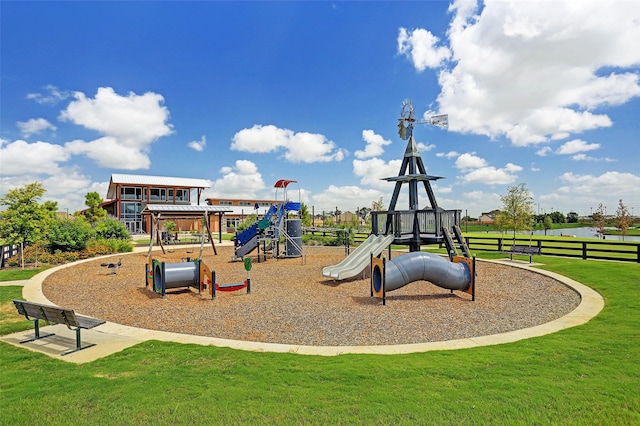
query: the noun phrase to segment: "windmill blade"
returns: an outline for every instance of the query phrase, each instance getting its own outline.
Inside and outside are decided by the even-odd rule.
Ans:
[[[433,125],[443,128],[448,129],[448,114],[440,114],[442,115],[437,115],[430,117],[431,123]]]

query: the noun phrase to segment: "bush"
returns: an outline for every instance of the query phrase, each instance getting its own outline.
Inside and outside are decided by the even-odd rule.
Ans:
[[[111,217],[109,217],[104,220],[98,223],[95,228],[96,234],[97,237],[107,239],[115,238],[118,239],[123,239],[127,240],[131,238],[130,234],[124,224],[120,221]]]
[[[62,219],[56,219],[52,221],[47,237],[47,248],[50,253],[54,253],[57,251],[67,252],[84,250],[87,246],[87,242],[92,235],[93,231],[88,223],[83,219],[77,218],[72,220]]]

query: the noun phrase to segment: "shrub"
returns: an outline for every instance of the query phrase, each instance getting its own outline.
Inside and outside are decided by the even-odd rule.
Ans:
[[[129,233],[127,229],[124,224],[120,221],[111,217],[109,217],[96,224],[95,230],[96,232],[96,236],[100,238],[109,239],[114,238],[119,239],[123,239],[127,240],[131,238]]]
[[[78,251],[85,249],[88,241],[93,232],[90,225],[83,219],[78,218],[69,220],[65,219],[56,219],[52,221],[47,237],[47,249],[52,253],[59,251],[65,252]]]

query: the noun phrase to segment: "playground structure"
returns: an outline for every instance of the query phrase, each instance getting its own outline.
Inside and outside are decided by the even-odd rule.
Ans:
[[[247,272],[247,278],[243,283],[223,284],[216,283],[216,272],[210,269],[199,259],[192,260],[188,257],[185,262],[172,263],[168,263],[149,257],[147,264],[145,266],[145,287],[149,288],[153,291],[161,294],[163,299],[166,298],[167,290],[172,289],[186,288],[188,289],[193,288],[197,289],[200,296],[206,290],[211,298],[215,300],[217,291],[228,292],[233,292],[246,288],[247,294],[250,294],[251,288],[251,283],[250,272],[252,265],[250,257],[244,260],[244,265]]]
[[[260,246],[262,245],[265,261],[267,252],[271,252],[272,257],[276,258],[287,257],[302,257],[302,229],[300,217],[290,218],[288,213],[299,212],[301,207],[300,198],[300,190],[298,185],[298,202],[289,201],[286,188],[292,183],[298,184],[296,180],[279,180],[274,184],[276,204],[272,205],[264,216],[251,226],[234,236],[234,245],[235,249],[234,260],[242,259],[254,250],[258,248],[258,262],[260,258]],[[283,202],[278,202],[278,193],[281,189]],[[281,241],[285,244],[281,247]]]
[[[375,257],[371,254],[370,265],[370,278],[371,296],[376,296],[382,299],[382,304],[386,305],[386,293],[403,287],[413,282],[423,280],[428,281],[437,286],[453,291],[458,290],[472,295],[472,301],[475,301],[475,257],[471,258],[463,239],[460,248],[464,255],[459,255],[458,250],[447,231],[446,233],[449,237],[446,243],[449,255],[449,260],[436,254],[424,252],[411,252],[388,261],[382,257]],[[453,229],[459,233],[459,228],[455,225]]]
[[[448,116],[440,115],[417,121],[414,117],[414,109],[410,100],[404,100],[398,125],[400,138],[408,141],[398,176],[383,179],[395,183],[395,188],[387,211],[372,212],[372,232],[365,242],[342,262],[336,265],[323,268],[323,275],[336,280],[351,278],[365,271],[367,264],[371,264],[371,294],[383,298],[383,305],[386,300],[386,292],[395,290],[415,281],[427,280],[441,287],[452,290],[460,290],[470,293],[475,301],[475,262],[460,231],[461,210],[445,210],[438,206],[431,182],[443,178],[426,174],[426,170],[413,135],[413,123],[428,123],[448,128]],[[379,257],[386,247],[390,250],[391,244],[408,246],[410,253],[387,263]],[[445,244],[449,257],[449,261],[439,256],[419,251],[422,244]],[[409,210],[397,210],[396,205],[404,183],[408,184],[409,194]],[[420,209],[418,197],[419,182],[423,183],[431,209]]]

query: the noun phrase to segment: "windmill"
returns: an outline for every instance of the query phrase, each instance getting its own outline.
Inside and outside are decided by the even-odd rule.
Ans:
[[[441,242],[443,238],[441,227],[446,223],[458,225],[460,210],[448,211],[439,207],[433,190],[430,183],[443,177],[428,175],[413,135],[414,124],[429,124],[448,129],[448,115],[444,114],[436,115],[426,118],[417,120],[414,115],[414,108],[410,99],[405,99],[402,105],[401,116],[398,120],[398,128],[401,139],[408,141],[398,176],[382,179],[391,182],[395,182],[395,186],[387,212],[377,212],[381,215],[386,214],[384,218],[385,224],[382,232],[386,235],[393,231],[394,235],[399,234],[394,243],[399,244],[408,244],[411,251],[419,251],[421,243],[434,243]],[[409,210],[397,210],[397,204],[403,184],[407,184],[409,191]],[[429,208],[419,208],[418,189],[420,182],[424,186],[429,202]],[[427,222],[434,224],[436,226],[426,226]],[[397,230],[398,225],[404,230]],[[401,224],[402,220],[410,222]]]
[[[436,115],[423,119],[416,120],[414,116],[414,108],[411,99],[404,99],[401,110],[401,118],[398,119],[398,132],[402,140],[406,140],[411,138],[414,124],[429,124],[437,126],[441,128],[448,129],[448,114],[442,114]]]

